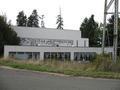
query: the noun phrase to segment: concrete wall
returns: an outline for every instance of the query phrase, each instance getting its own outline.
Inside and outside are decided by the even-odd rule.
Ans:
[[[44,52],[71,52],[71,59],[72,61],[74,56],[73,55],[74,52],[96,52],[98,54],[102,53],[101,52],[101,48],[93,48],[83,47],[85,48],[79,47],[41,47],[27,46],[4,46],[4,56],[6,59],[9,55],[9,52],[40,52],[40,60],[43,60],[44,58]],[[112,52],[113,49],[111,48],[105,48],[105,52],[107,53]]]
[[[20,38],[28,38],[43,39],[51,39],[66,40],[73,40],[74,41],[74,45],[72,46],[77,46],[76,40],[77,42],[78,40],[78,46],[79,46],[83,47],[84,45],[84,41],[86,41],[86,45],[88,48],[89,44],[88,41],[90,41],[86,38],[81,38],[81,31],[77,30],[63,30],[55,29],[43,28],[45,29],[41,28],[35,28],[31,27],[33,28],[29,27],[21,27],[13,26],[12,28],[13,28],[15,32],[16,30],[16,32]]]

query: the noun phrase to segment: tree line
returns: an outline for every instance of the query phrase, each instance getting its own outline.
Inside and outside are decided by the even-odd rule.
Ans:
[[[90,15],[92,16],[89,18],[85,18],[80,27],[81,34],[82,38],[89,38],[89,46],[92,47],[101,47],[102,43],[102,30],[103,30],[101,26],[101,24],[97,23],[94,19],[94,15]],[[113,46],[113,38],[114,24],[114,15],[112,15],[108,20],[108,22],[106,28],[107,30],[104,32],[106,33],[105,38],[105,46],[109,47],[107,46]],[[118,27],[119,25],[118,32],[118,47],[120,47],[120,17],[118,20]]]
[[[25,11],[20,11],[18,15],[17,16],[17,20],[16,18],[17,24],[17,26],[21,26],[34,27],[39,27],[39,18],[38,20],[39,17],[37,11],[38,10],[33,10],[32,14],[27,18],[27,17],[24,12]]]
[[[41,16],[41,18],[38,14],[37,10],[35,8],[32,12],[32,13],[27,19],[26,13],[25,15],[24,11],[21,11],[18,13],[16,21],[17,21],[17,26],[21,26],[30,27],[40,27],[39,24],[39,19],[41,19],[41,28],[45,28],[44,21],[43,22],[44,15]],[[63,18],[62,18],[60,13],[57,17],[57,22],[56,20],[57,28],[58,29],[63,29]]]

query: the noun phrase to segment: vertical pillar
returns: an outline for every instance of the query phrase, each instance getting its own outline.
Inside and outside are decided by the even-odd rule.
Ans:
[[[71,56],[70,57],[71,61],[74,61],[74,52],[71,52]]]
[[[8,58],[9,56],[9,52],[10,52],[8,48],[6,47],[8,46],[4,46],[4,58]]]
[[[50,60],[52,60],[51,57],[51,51],[50,54]]]
[[[40,60],[44,60],[44,52],[40,52]]]
[[[65,62],[65,52],[63,52],[63,59]]]

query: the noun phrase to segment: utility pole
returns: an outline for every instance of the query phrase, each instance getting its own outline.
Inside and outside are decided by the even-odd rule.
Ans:
[[[102,53],[104,54],[105,40],[105,35],[106,27],[106,23],[107,15],[109,14],[113,14],[114,16],[114,33],[113,36],[114,34],[113,41],[113,62],[115,62],[116,64],[117,58],[117,48],[118,44],[117,46],[118,42],[118,15],[119,13],[118,8],[119,4],[119,0],[110,0],[108,4],[108,2],[109,1],[105,0],[104,13],[104,21],[103,32],[103,36],[102,41],[103,39],[102,44]],[[114,3],[114,12],[109,12],[109,10],[113,3]]]
[[[102,53],[104,54],[105,41],[105,37],[106,25],[107,12],[107,0],[105,0],[104,13],[104,19],[103,23],[104,21],[103,26],[103,31],[102,44]]]
[[[114,33],[113,46],[113,51],[114,49],[113,54],[113,59],[114,61],[112,62],[116,63],[117,59],[117,54],[118,40],[118,6],[119,0],[115,0],[115,7],[114,20]]]

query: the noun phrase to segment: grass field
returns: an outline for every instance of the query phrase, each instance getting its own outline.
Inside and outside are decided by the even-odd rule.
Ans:
[[[44,72],[60,73],[62,74],[74,76],[83,76],[88,77],[101,78],[105,78],[120,79],[120,62],[117,62],[115,65],[112,61],[107,55],[105,56],[103,56],[99,55],[94,61],[90,63],[82,64],[77,62],[65,61],[60,61],[54,60],[42,61],[26,60],[27,61],[23,60],[18,60],[8,59],[4,60],[6,59],[0,59],[0,65],[5,66],[9,66],[15,68],[31,70],[39,71]]]

